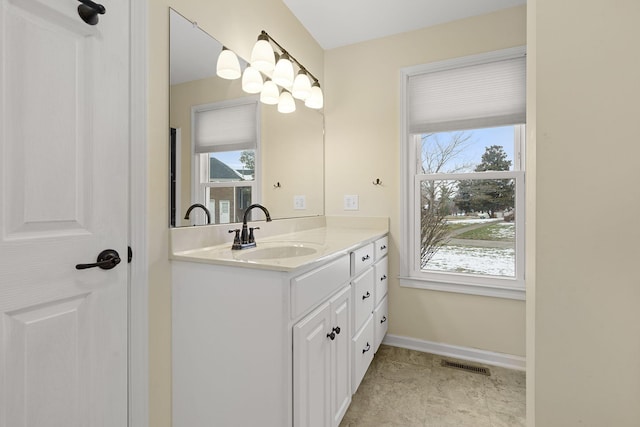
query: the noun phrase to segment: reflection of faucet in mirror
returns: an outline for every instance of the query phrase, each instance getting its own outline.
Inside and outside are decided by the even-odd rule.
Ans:
[[[229,233],[234,232],[236,233],[232,247],[233,250],[250,248],[256,246],[255,239],[253,234],[253,230],[259,227],[251,228],[249,229],[247,225],[247,218],[249,213],[252,209],[257,208],[261,209],[264,213],[266,217],[266,221],[268,222],[272,221],[269,211],[263,206],[259,204],[252,204],[244,210],[242,230],[240,238],[237,233],[241,230],[230,230]]]
[[[203,209],[206,215],[207,219],[207,224],[211,224],[211,221],[210,212],[204,205],[197,203],[196,204],[192,204],[188,209],[186,213],[184,219],[189,221],[189,217],[191,212],[194,208],[199,208]]]

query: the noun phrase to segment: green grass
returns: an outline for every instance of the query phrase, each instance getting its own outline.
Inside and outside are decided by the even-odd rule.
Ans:
[[[515,225],[512,223],[503,224],[487,224],[487,226],[468,231],[454,237],[460,239],[481,240],[498,241],[504,241],[513,242],[515,239]]]

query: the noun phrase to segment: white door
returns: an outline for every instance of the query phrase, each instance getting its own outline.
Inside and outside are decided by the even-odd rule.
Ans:
[[[94,27],[79,19],[76,0],[0,0],[0,391],[0,427],[96,426],[117,427],[127,426],[127,277],[129,80],[129,0],[103,0],[106,10]],[[111,269],[76,269],[76,264],[94,262],[103,249],[114,249],[123,261]]]

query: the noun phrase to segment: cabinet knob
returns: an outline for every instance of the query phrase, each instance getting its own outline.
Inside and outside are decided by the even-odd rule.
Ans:
[[[385,317],[384,315],[380,322],[381,323],[383,323],[387,321],[386,315]]]
[[[327,334],[327,337],[331,339],[332,341],[334,340],[336,335],[335,332],[331,331],[333,332]]]
[[[332,331],[333,332],[337,333],[335,334],[340,334],[340,332],[341,330],[339,326],[335,327],[334,327]]]
[[[368,253],[367,255],[362,257],[362,260],[363,262],[369,259],[370,259],[370,255]]]
[[[365,295],[362,296],[362,300],[364,300],[370,297],[371,295],[369,291],[367,291]]]
[[[384,275],[382,276],[381,276],[380,280],[383,281],[387,279],[387,277],[388,276]]]
[[[370,350],[371,347],[369,343],[367,341],[366,346],[362,351],[363,354]]]

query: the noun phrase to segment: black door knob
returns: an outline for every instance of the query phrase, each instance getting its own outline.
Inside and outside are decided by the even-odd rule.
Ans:
[[[97,258],[97,262],[89,264],[77,264],[76,267],[78,270],[91,268],[98,267],[102,269],[107,270],[111,269],[121,262],[120,256],[116,250],[110,249],[106,249],[99,254]]]

